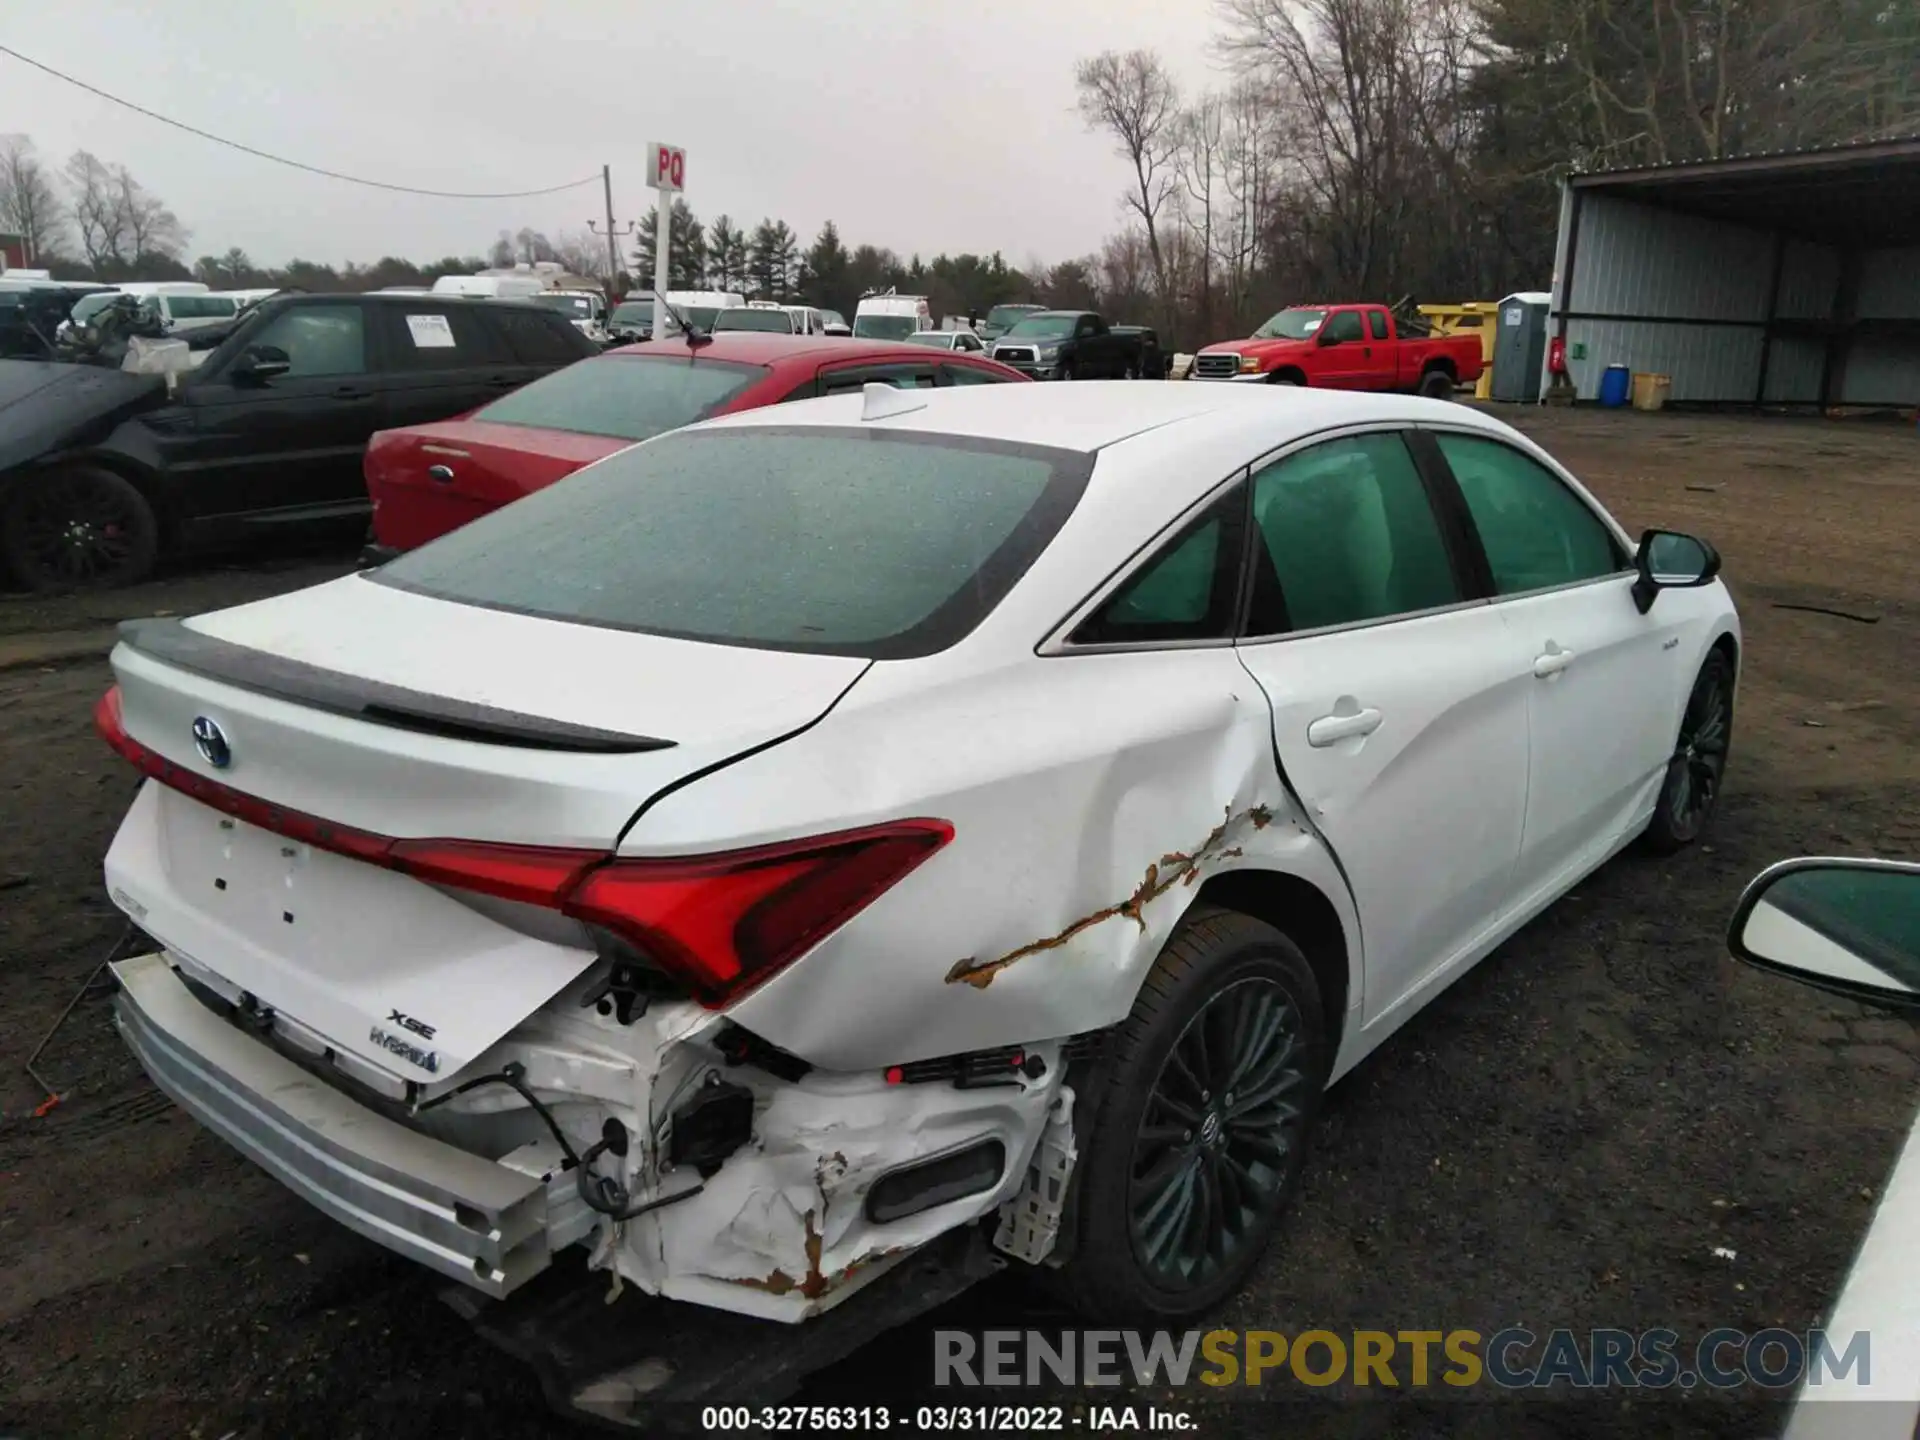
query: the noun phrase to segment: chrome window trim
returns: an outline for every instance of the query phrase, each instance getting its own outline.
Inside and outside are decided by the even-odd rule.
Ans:
[[[1485,598],[1473,598],[1446,605],[1337,624],[1271,634],[1246,635],[1237,643],[1244,648],[1262,647],[1297,640],[1313,639],[1329,635],[1376,628],[1430,617],[1464,612],[1486,607],[1492,602]]]

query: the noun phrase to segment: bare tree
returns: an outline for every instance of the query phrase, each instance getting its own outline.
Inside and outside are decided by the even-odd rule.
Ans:
[[[570,274],[595,280],[604,285],[614,278],[610,273],[607,249],[604,237],[588,231],[562,232],[554,242],[551,248],[553,258],[563,265]]]
[[[1223,124],[1221,189],[1224,197],[1225,221],[1219,232],[1217,249],[1224,266],[1227,309],[1237,321],[1251,318],[1244,313],[1251,277],[1263,258],[1263,246],[1270,227],[1273,198],[1279,184],[1283,154],[1270,100],[1256,81],[1241,79],[1228,93],[1222,105]]]
[[[56,184],[39,159],[29,138],[23,134],[0,137],[0,228],[22,239],[27,261],[33,265],[57,252],[68,219]]]
[[[112,190],[133,262],[148,257],[178,258],[189,234],[176,215],[157,197],[143,187],[123,164],[113,169]]]
[[[89,152],[82,150],[72,154],[64,168],[72,216],[86,260],[96,273],[107,267],[125,265],[129,240],[110,168]]]
[[[1194,308],[1201,333],[1211,333],[1214,291],[1215,221],[1225,191],[1221,174],[1226,142],[1224,107],[1218,95],[1207,95],[1182,114],[1179,127],[1180,148],[1175,161],[1186,196],[1182,211],[1197,246],[1198,275]]]
[[[1177,87],[1157,55],[1144,49],[1122,53],[1107,51],[1077,64],[1075,77],[1080,115],[1090,129],[1104,130],[1115,139],[1117,152],[1132,166],[1135,184],[1126,197],[1126,206],[1137,216],[1145,232],[1163,305],[1169,302],[1167,271],[1159,220],[1177,185],[1176,160],[1180,144],[1180,107]]]

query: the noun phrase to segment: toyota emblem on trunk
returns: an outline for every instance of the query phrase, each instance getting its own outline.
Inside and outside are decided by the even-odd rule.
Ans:
[[[192,723],[192,733],[196,748],[203,759],[213,768],[224,769],[231,763],[231,750],[227,737],[217,722],[206,716],[197,716]]]

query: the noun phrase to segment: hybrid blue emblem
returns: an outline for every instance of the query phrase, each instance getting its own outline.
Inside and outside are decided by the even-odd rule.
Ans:
[[[197,716],[192,723],[192,733],[196,748],[203,759],[216,770],[228,768],[232,757],[230,745],[222,728],[211,717]]]

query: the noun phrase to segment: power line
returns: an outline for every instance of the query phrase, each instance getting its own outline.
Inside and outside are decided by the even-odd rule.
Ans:
[[[486,200],[527,198],[552,194],[590,184],[602,177],[597,173],[568,183],[537,189],[509,192],[452,192],[401,185],[358,177],[280,156],[219,136],[153,111],[58,70],[1,44],[0,55],[8,56],[59,80],[153,120],[220,145],[275,163],[325,177],[387,191],[438,198]]]

